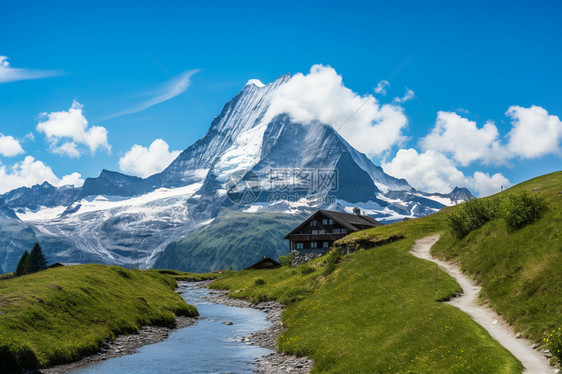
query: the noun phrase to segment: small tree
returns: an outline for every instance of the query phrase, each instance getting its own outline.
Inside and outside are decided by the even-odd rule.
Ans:
[[[35,244],[29,256],[31,269],[31,272],[37,272],[42,270],[46,268],[47,266],[47,261],[45,257],[39,244],[40,243],[35,243]]]
[[[19,261],[16,269],[15,274],[17,276],[21,275],[26,274],[25,271],[26,265],[29,261],[29,254],[27,250],[23,253],[23,254]]]

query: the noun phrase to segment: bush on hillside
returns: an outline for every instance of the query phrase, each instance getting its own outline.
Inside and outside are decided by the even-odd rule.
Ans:
[[[509,227],[514,230],[519,229],[539,219],[547,208],[546,202],[540,197],[534,194],[531,194],[526,191],[518,194],[510,194],[502,203],[502,209],[503,217]]]
[[[495,199],[489,199],[484,201],[480,199],[475,199],[464,203],[448,215],[447,220],[448,226],[455,235],[460,239],[466,236],[467,234],[483,225],[494,218],[498,212],[498,201]]]
[[[293,260],[293,256],[292,254],[288,254],[279,257],[279,263],[283,266],[292,266]]]
[[[254,285],[257,286],[265,285],[266,283],[266,282],[263,278],[259,277],[254,280]]]

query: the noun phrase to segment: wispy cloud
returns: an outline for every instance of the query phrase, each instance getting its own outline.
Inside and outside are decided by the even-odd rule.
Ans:
[[[406,88],[406,91],[403,97],[395,97],[393,100],[393,102],[398,103],[403,103],[413,99],[415,95],[414,91],[410,89]]]
[[[27,80],[38,79],[61,75],[64,73],[60,71],[50,70],[30,69],[18,68],[13,68],[8,61],[8,57],[4,56],[0,56],[0,84],[5,83],[23,80]]]
[[[383,96],[386,95],[387,91],[386,92],[386,87],[390,86],[390,83],[386,80],[381,80],[377,85],[377,86],[374,90],[375,93],[383,95]]]
[[[144,101],[136,105],[122,111],[113,114],[103,119],[105,120],[110,118],[114,118],[142,111],[147,109],[153,106],[171,99],[183,93],[188,88],[191,83],[191,76],[201,70],[199,69],[186,71],[180,74],[172,81],[168,82],[156,91],[156,95],[152,98]]]

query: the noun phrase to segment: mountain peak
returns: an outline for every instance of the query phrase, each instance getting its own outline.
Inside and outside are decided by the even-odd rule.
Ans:
[[[250,85],[254,85],[260,88],[266,86],[260,80],[256,79],[251,79],[244,85],[246,86]]]

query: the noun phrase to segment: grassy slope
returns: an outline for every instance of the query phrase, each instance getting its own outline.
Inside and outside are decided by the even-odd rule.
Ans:
[[[165,268],[196,272],[203,272],[218,269],[228,269],[231,265],[234,270],[242,269],[258,261],[264,256],[275,258],[288,253],[287,243],[283,241],[283,236],[302,220],[302,217],[287,214],[275,213],[249,213],[231,212],[218,218],[210,224],[194,232],[187,238],[179,242],[170,244],[159,257],[154,266],[158,268]]]
[[[406,238],[387,245],[345,256],[335,272],[326,277],[322,276],[325,266],[320,259],[313,264],[313,274],[305,265],[295,269],[283,268],[271,271],[246,271],[215,281],[212,286],[218,288],[230,288],[232,297],[249,297],[260,300],[271,298],[289,304],[282,318],[287,329],[278,341],[283,351],[312,357],[315,362],[314,372],[356,373],[395,372],[470,373],[519,373],[522,368],[518,361],[466,315],[455,308],[435,301],[452,296],[460,289],[454,280],[441,270],[437,271],[437,287],[435,280],[436,269],[433,264],[416,258],[408,253],[416,239],[441,230],[444,223],[444,214],[437,214],[423,219],[408,221],[363,232],[346,238],[350,240],[359,236],[369,237],[403,234]],[[256,277],[266,280],[265,286],[254,284]]]
[[[48,366],[77,359],[82,355],[95,352],[104,339],[113,337],[118,334],[135,332],[143,325],[175,326],[175,315],[197,316],[196,308],[188,304],[174,291],[176,283],[173,278],[151,271],[145,272],[101,265],[81,265],[49,269],[35,274],[0,280],[0,373],[11,365],[31,367]]]
[[[352,234],[342,240],[341,244],[403,234],[405,239],[383,246],[345,256],[335,272],[325,277],[321,274],[325,267],[321,259],[311,264],[313,271],[306,265],[293,269],[283,268],[271,271],[244,271],[213,282],[212,287],[231,289],[230,296],[249,298],[255,300],[276,299],[288,305],[283,317],[287,329],[279,340],[280,350],[309,356],[315,359],[315,372],[345,372],[519,373],[522,369],[520,363],[465,314],[450,306],[434,301],[450,296],[460,289],[455,281],[442,271],[436,271],[434,264],[416,258],[408,253],[416,239],[435,233],[443,234],[433,251],[437,256],[460,259],[463,269],[481,281],[484,292],[494,307],[519,329],[537,341],[552,327],[562,325],[562,274],[559,270],[562,263],[560,238],[562,203],[562,171],[519,184],[503,194],[539,188],[536,192],[548,201],[549,209],[541,220],[516,232],[508,232],[500,219],[490,222],[459,241],[446,231],[446,216],[451,207],[431,216]],[[262,278],[266,285],[255,284],[255,278]]]
[[[440,257],[460,261],[463,271],[471,275],[481,283],[483,291],[483,298],[488,299],[492,307],[520,332],[536,341],[540,341],[546,331],[562,326],[562,196],[562,171],[530,180],[513,187],[503,193],[529,191],[545,198],[549,208],[539,221],[514,232],[508,230],[503,220],[497,219],[472,232],[461,241],[456,240],[450,233],[446,233],[433,249],[433,254]]]

